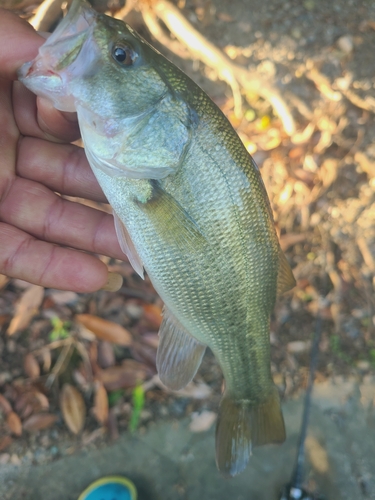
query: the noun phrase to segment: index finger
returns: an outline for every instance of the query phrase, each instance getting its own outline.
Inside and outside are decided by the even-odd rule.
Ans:
[[[17,122],[23,135],[29,135],[54,140],[71,142],[79,137],[79,130],[75,115],[71,113],[63,113],[57,110],[46,99],[39,99],[37,106],[35,99],[22,86],[14,85],[14,97],[15,101],[14,110]],[[41,45],[45,42],[45,38],[39,35],[30,24],[8,11],[0,8],[0,76],[8,80],[17,80],[17,70],[25,63],[35,58]]]
[[[0,77],[10,80],[17,80],[17,69],[24,63],[31,60],[37,55],[39,47],[42,45],[45,39],[37,33],[31,25],[20,18],[16,15],[0,7],[0,44],[1,48],[0,55]]]

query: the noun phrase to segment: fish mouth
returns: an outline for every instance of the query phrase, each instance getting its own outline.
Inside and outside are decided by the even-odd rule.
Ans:
[[[87,2],[80,0],[74,0],[66,16],[39,49],[38,54],[35,59],[24,64],[18,71],[18,78],[30,89],[39,95],[43,95],[52,100],[56,108],[65,111],[74,111],[73,101],[67,99],[69,83],[82,69],[82,61],[76,62],[83,50],[96,22],[97,14]],[[86,49],[84,67],[92,62],[92,57],[88,56]]]

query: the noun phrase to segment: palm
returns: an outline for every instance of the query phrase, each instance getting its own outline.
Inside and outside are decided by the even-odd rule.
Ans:
[[[0,57],[0,273],[46,286],[77,291],[92,291],[103,286],[107,279],[107,268],[99,259],[80,250],[124,258],[117,241],[111,216],[98,210],[64,199],[56,193],[85,198],[97,201],[106,201],[87,163],[83,150],[69,143],[79,137],[78,125],[74,117],[57,111],[45,101],[39,100],[18,82],[14,81],[17,68],[24,62],[33,58],[43,40],[24,22],[10,13],[0,9],[0,40],[2,48]]]

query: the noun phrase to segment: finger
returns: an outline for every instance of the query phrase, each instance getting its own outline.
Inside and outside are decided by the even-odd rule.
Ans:
[[[30,91],[20,82],[14,82],[13,91],[14,115],[20,131],[23,135],[41,138],[56,142],[70,142],[79,138],[80,134],[77,120],[74,113],[62,113],[54,108],[52,104],[45,99],[36,99],[35,95]]]
[[[49,100],[41,98],[37,98],[37,119],[40,129],[45,133],[47,137],[55,137],[66,142],[72,142],[76,140],[80,137],[80,131],[78,123],[77,114],[75,113],[62,112],[57,110]]]
[[[56,191],[62,194],[103,202],[107,201],[87,161],[83,148],[68,144],[61,145],[38,139],[28,137],[24,137],[19,143],[19,147],[17,163],[17,174],[22,177],[43,184],[53,191]]]
[[[0,77],[13,80],[17,78],[16,72],[21,65],[35,57],[41,44],[45,41],[43,37],[39,36],[30,24],[20,18],[16,15],[0,7]]]
[[[14,177],[15,171],[17,144],[19,137],[19,132],[13,118],[11,99],[11,82],[7,82],[6,80],[0,78],[0,152],[0,200],[8,188]]]
[[[90,255],[70,249],[59,247],[50,243],[39,241],[18,229],[0,222],[0,272],[8,276],[22,279],[29,282],[48,287],[85,293],[95,291],[105,286],[108,279],[108,271],[106,266],[98,259]]]
[[[124,260],[125,256],[120,249],[115,230],[112,216],[104,212],[71,201],[65,200],[57,195],[41,184],[28,180],[17,178],[8,191],[6,197],[0,202],[0,220],[14,226],[43,240],[68,246],[87,251],[106,255]]]

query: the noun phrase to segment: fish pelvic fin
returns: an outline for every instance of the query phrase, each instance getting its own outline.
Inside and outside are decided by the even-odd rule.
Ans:
[[[225,393],[220,405],[219,414],[216,429],[216,463],[219,470],[224,476],[231,477],[236,476],[244,470],[252,453],[252,447],[272,443],[282,443],[285,439],[285,428],[283,416],[281,411],[279,395],[275,386],[268,398],[261,403],[255,405],[246,400],[235,400],[229,393]]]
[[[279,252],[279,267],[277,279],[277,296],[279,296],[293,288],[296,284],[296,281],[294,277],[290,266],[284,254],[280,247]]]
[[[194,377],[201,363],[206,347],[206,346],[191,336],[170,312],[166,307],[163,312],[163,321],[160,328],[159,335],[160,339],[157,352],[156,365],[160,379],[164,385],[173,390],[179,390],[186,386]]]

